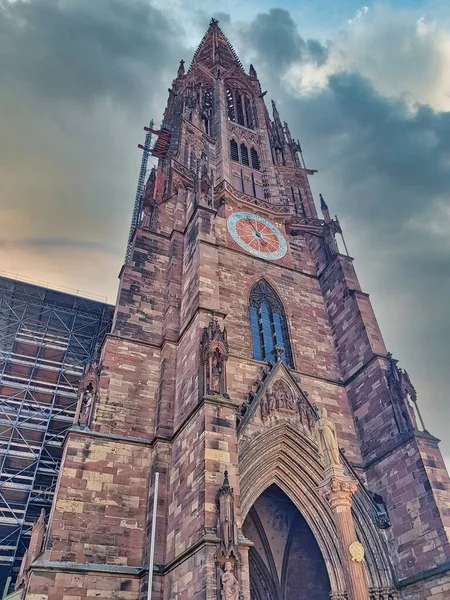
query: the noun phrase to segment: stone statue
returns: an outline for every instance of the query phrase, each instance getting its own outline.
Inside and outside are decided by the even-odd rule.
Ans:
[[[319,418],[316,423],[315,430],[319,452],[324,463],[325,468],[331,468],[335,466],[341,466],[339,458],[339,449],[335,425],[327,418],[327,412],[326,408],[322,407],[319,412]]]
[[[208,327],[204,327],[201,345],[201,351],[203,366],[203,393],[206,395],[212,393],[222,394],[226,396],[227,392],[226,373],[226,363],[228,356],[228,349],[226,328],[221,329],[217,319],[213,318],[210,322]]]
[[[239,584],[233,573],[233,567],[231,563],[227,561],[224,567],[224,571],[221,576],[221,580],[222,588],[221,596],[222,600],[239,600]]]
[[[210,390],[207,391],[216,393],[220,393],[220,385],[222,370],[222,358],[220,352],[218,348],[216,348],[212,356],[211,384]]]
[[[82,426],[86,426],[89,417],[90,409],[94,395],[94,390],[91,382],[84,392],[83,395],[81,408],[79,420],[79,424]]]
[[[276,409],[276,399],[275,395],[272,390],[268,391],[266,396],[267,400],[267,408],[269,413],[275,411]]]
[[[268,400],[267,396],[263,396],[261,399],[260,404],[261,416],[263,420],[268,416],[269,412],[268,404]]]

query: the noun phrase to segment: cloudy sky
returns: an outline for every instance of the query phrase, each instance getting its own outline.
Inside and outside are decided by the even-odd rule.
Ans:
[[[442,450],[450,464],[450,403],[447,399],[447,374],[450,352],[450,321],[448,317],[450,273],[450,3],[438,0],[393,0],[383,3],[345,0],[126,0],[0,0],[0,270],[115,299],[118,273],[123,259],[140,161],[137,145],[143,138],[142,128],[151,118],[160,121],[168,89],[181,57],[189,61],[212,16],[216,16],[246,66],[253,61],[268,98],[276,99],[283,119],[287,120],[294,136],[301,139],[308,167],[320,170],[312,179],[314,194],[322,193],[339,217],[364,290],[370,293],[388,347],[408,371],[417,388],[427,427],[442,440]]]

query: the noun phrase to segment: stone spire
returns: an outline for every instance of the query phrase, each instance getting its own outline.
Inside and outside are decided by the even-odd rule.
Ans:
[[[207,31],[194,54],[190,68],[191,70],[194,64],[199,63],[211,70],[218,65],[227,70],[236,64],[244,73],[243,66],[234,49],[220,28],[217,19],[212,18]]]

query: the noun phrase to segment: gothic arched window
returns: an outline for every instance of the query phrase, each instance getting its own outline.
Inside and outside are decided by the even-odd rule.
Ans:
[[[228,89],[227,88],[226,94],[227,108],[228,118],[231,122],[236,120],[235,115],[235,107],[234,98],[232,90]]]
[[[247,146],[243,143],[242,142],[240,146],[241,156],[241,163],[245,166],[249,166],[249,158]]]
[[[235,89],[227,88],[226,91],[226,99],[228,120],[237,123],[242,126],[252,129],[255,129],[255,116],[252,104],[252,101],[246,93]]]
[[[231,160],[237,162],[239,162],[239,157],[238,146],[237,142],[233,139],[231,140],[230,141],[230,148]]]
[[[251,154],[251,158],[252,168],[256,170],[260,170],[260,163],[258,154],[257,150],[253,147],[251,147],[250,154]]]
[[[244,114],[243,105],[243,101],[242,96],[240,92],[236,92],[235,94],[236,102],[236,115],[238,124],[245,126]]]
[[[266,281],[261,280],[252,287],[250,294],[249,310],[251,333],[253,345],[253,358],[257,360],[264,361],[275,360],[274,347],[276,345],[284,349],[282,356],[283,362],[289,366],[293,367],[292,353],[289,338],[286,316],[280,299],[271,286]]]

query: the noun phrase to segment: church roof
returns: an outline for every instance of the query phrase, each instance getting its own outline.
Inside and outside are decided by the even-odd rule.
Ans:
[[[210,23],[208,29],[200,43],[193,57],[190,68],[191,70],[195,63],[200,63],[211,69],[218,63],[227,70],[236,64],[244,71],[243,67],[234,49],[218,25],[218,20],[213,18]]]

